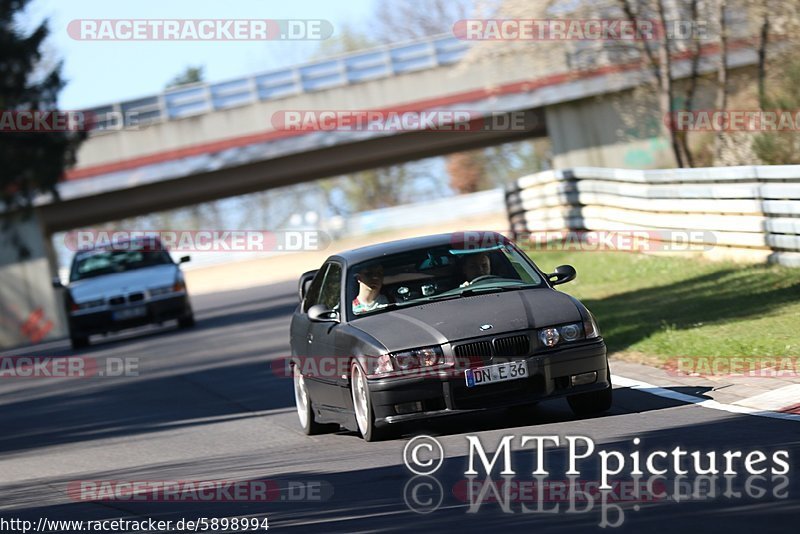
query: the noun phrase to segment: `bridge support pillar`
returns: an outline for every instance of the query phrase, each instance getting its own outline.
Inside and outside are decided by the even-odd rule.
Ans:
[[[637,104],[638,108],[630,104],[633,97],[629,92],[615,95],[589,98],[546,107],[545,111],[548,134],[552,143],[554,169],[564,169],[583,166],[642,169],[673,168],[676,164],[669,141],[663,134],[662,126],[658,119],[658,108],[655,103]]]
[[[62,337],[67,334],[63,297],[51,285],[52,278],[57,275],[57,265],[53,248],[35,212],[26,217],[16,213],[7,213],[0,215],[0,348],[14,347]]]

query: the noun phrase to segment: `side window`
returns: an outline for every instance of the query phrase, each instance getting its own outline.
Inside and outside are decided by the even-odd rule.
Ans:
[[[319,302],[325,305],[328,309],[340,311],[341,280],[342,278],[342,269],[340,265],[336,263],[331,263],[327,271],[320,295]]]
[[[304,300],[303,311],[307,312],[310,307],[320,302],[320,291],[327,274],[330,264],[323,266],[317,273],[310,285],[308,289]]]

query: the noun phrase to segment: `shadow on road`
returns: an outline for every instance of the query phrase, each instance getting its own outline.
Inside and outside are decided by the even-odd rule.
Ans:
[[[764,451],[768,456],[779,447],[788,450],[795,469],[800,449],[794,423],[735,415],[725,418],[663,426],[656,430],[622,432],[612,441],[595,442],[596,450],[619,451],[627,461],[625,471],[609,477],[613,489],[605,494],[595,489],[602,475],[597,454],[577,464],[581,474],[572,478],[565,476],[570,464],[565,447],[548,447],[544,455],[544,467],[549,474],[538,479],[530,474],[538,465],[532,444],[521,448],[521,435],[571,434],[568,429],[513,428],[480,436],[489,453],[502,435],[514,435],[511,464],[516,473],[515,477],[499,477],[499,465],[488,482],[481,466],[476,478],[467,478],[468,456],[450,452],[468,450],[466,437],[452,434],[440,439],[448,456],[434,476],[413,476],[402,463],[404,441],[378,443],[352,442],[344,456],[363,459],[369,467],[334,471],[283,470],[276,474],[281,459],[274,457],[266,468],[264,456],[199,458],[191,465],[154,464],[127,470],[86,474],[90,480],[125,481],[141,479],[141,473],[164,472],[164,480],[191,480],[185,469],[203,470],[194,477],[199,480],[219,479],[206,471],[210,462],[214,472],[231,472],[246,468],[264,475],[239,479],[255,483],[268,481],[271,489],[261,501],[231,499],[201,502],[189,492],[183,499],[165,502],[154,493],[144,494],[159,502],[125,500],[92,505],[71,493],[72,503],[47,505],[25,499],[31,489],[20,485],[3,488],[13,508],[2,513],[35,521],[39,517],[70,519],[99,519],[115,517],[173,519],[204,517],[268,517],[271,528],[304,532],[402,531],[442,532],[487,531],[525,527],[525,531],[568,532],[598,530],[620,532],[739,532],[792,531],[800,511],[796,470],[787,475],[748,475],[741,461],[736,467],[737,475],[677,475],[671,467],[665,475],[630,477],[631,455],[638,451],[643,457],[654,451],[669,451],[678,446],[687,451],[726,451]],[[650,395],[638,391],[622,390],[624,403],[650,404]],[[616,412],[604,418],[610,426],[617,423],[631,427],[630,413]],[[63,479],[51,483],[66,492],[71,480]],[[690,466],[693,461],[687,454],[681,467]],[[291,450],[284,455],[296,462]],[[635,445],[632,438],[640,437],[641,445]],[[503,483],[514,490],[503,492]]]
[[[240,292],[222,297],[199,299],[201,305],[196,307],[198,322],[192,330],[157,329],[110,338],[76,354],[63,345],[55,350],[36,352],[37,356],[58,358],[77,355],[96,359],[99,368],[108,358],[130,356],[139,358],[139,376],[119,377],[4,379],[0,383],[0,452],[7,453],[63,444],[168,430],[208,423],[209,417],[222,419],[256,417],[255,412],[293,407],[292,381],[276,376],[270,364],[270,359],[287,354],[288,336],[264,336],[274,328],[288,333],[288,318],[296,306],[295,288],[282,285],[247,291],[248,296],[263,294],[262,298],[239,303],[232,299],[243,297]],[[196,356],[208,351],[208,346],[223,346],[218,357]],[[239,334],[229,343],[221,342],[234,326]],[[13,387],[5,391],[4,383]],[[19,380],[26,380],[21,389]]]

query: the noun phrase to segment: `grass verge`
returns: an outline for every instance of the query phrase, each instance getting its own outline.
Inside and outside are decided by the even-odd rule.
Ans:
[[[595,314],[610,351],[621,353],[624,358],[652,363],[682,356],[749,357],[800,356],[800,270],[774,265],[747,265],[675,256],[664,256],[617,252],[578,252],[529,250],[528,255],[546,272],[551,272],[557,265],[572,264],[578,272],[577,279],[557,288],[578,298]]]

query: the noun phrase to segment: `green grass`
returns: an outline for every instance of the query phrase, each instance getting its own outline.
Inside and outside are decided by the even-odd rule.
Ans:
[[[773,265],[747,265],[675,256],[666,257],[622,252],[568,252],[532,250],[527,253],[547,273],[559,264],[572,264],[579,274],[574,281],[558,286],[560,290],[579,298],[595,315],[610,351],[659,357],[664,360],[672,357],[693,356],[735,357],[740,356],[800,356],[800,270]]]

